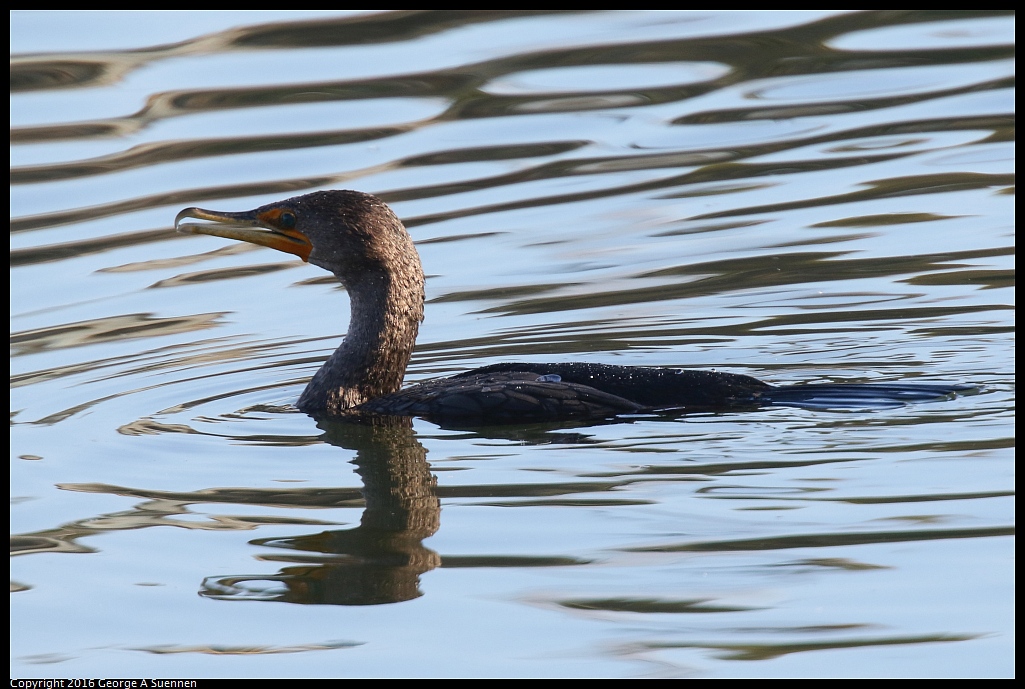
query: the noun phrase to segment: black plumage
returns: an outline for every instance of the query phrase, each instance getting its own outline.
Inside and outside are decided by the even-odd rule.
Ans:
[[[938,398],[971,388],[965,386],[841,384],[774,386],[749,376],[713,371],[574,363],[514,363],[498,364],[401,388],[424,311],[424,277],[419,257],[405,227],[386,204],[372,195],[351,191],[323,191],[296,197],[244,212],[230,213],[188,208],[179,213],[175,221],[180,230],[241,240],[288,252],[334,273],[350,294],[351,309],[350,328],[345,340],[317,372],[297,402],[300,409],[314,416],[346,416],[368,414],[419,416],[442,422],[501,423],[604,418],[654,411],[710,411],[780,405],[811,407],[883,406]],[[209,222],[202,224],[180,222],[187,217]]]

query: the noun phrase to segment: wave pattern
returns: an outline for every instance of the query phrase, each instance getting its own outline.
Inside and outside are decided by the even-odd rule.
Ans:
[[[1005,675],[1013,673],[1014,14],[1009,12],[721,12],[406,11],[373,13],[16,13],[11,16],[11,338],[12,556],[12,609],[12,677],[51,662],[88,674],[147,672],[157,652],[180,674],[389,675],[439,675],[707,675]],[[408,376],[411,381],[506,361],[554,360],[716,368],[780,382],[956,383],[979,386],[981,395],[885,410],[778,409],[666,419],[648,415],[598,427],[540,426],[450,432],[420,421],[398,428],[318,427],[291,404],[346,330],[346,295],[329,275],[261,249],[172,231],[172,218],[185,205],[238,210],[322,188],[356,188],[385,198],[410,228],[427,271],[427,318]],[[268,601],[331,607],[259,606]]]

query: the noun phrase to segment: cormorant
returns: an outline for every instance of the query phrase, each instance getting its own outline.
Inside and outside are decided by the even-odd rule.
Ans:
[[[414,243],[400,220],[384,202],[372,195],[354,191],[318,191],[242,212],[219,212],[192,207],[179,212],[174,223],[182,231],[235,239],[291,253],[336,275],[350,295],[351,317],[347,337],[313,377],[296,404],[303,411],[315,417],[374,414],[421,417],[444,423],[505,423],[573,419],[596,419],[654,411],[709,411],[777,405],[812,407],[891,404],[940,398],[971,387],[952,385],[825,384],[774,386],[749,376],[712,371],[577,363],[501,363],[401,388],[424,311],[424,275]],[[181,224],[186,217],[210,222]]]

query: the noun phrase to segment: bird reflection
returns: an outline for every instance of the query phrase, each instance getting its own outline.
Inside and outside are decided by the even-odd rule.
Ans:
[[[359,527],[294,537],[254,540],[254,544],[289,550],[298,553],[317,553],[317,557],[294,555],[264,559],[283,559],[300,564],[282,569],[279,575],[206,578],[200,594],[221,599],[253,599],[305,604],[372,605],[399,602],[420,597],[419,576],[439,566],[441,557],[421,543],[440,528],[440,507],[435,478],[426,459],[426,450],[413,433],[412,420],[404,417],[378,417],[355,422],[323,420],[318,423],[328,443],[357,452],[353,462],[364,483],[365,508]]]

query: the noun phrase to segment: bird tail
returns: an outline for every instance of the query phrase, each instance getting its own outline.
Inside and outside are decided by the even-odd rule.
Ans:
[[[761,402],[770,406],[783,406],[816,409],[839,409],[892,408],[911,403],[951,399],[960,394],[977,392],[978,388],[968,385],[934,384],[811,384],[778,386],[761,394]]]

